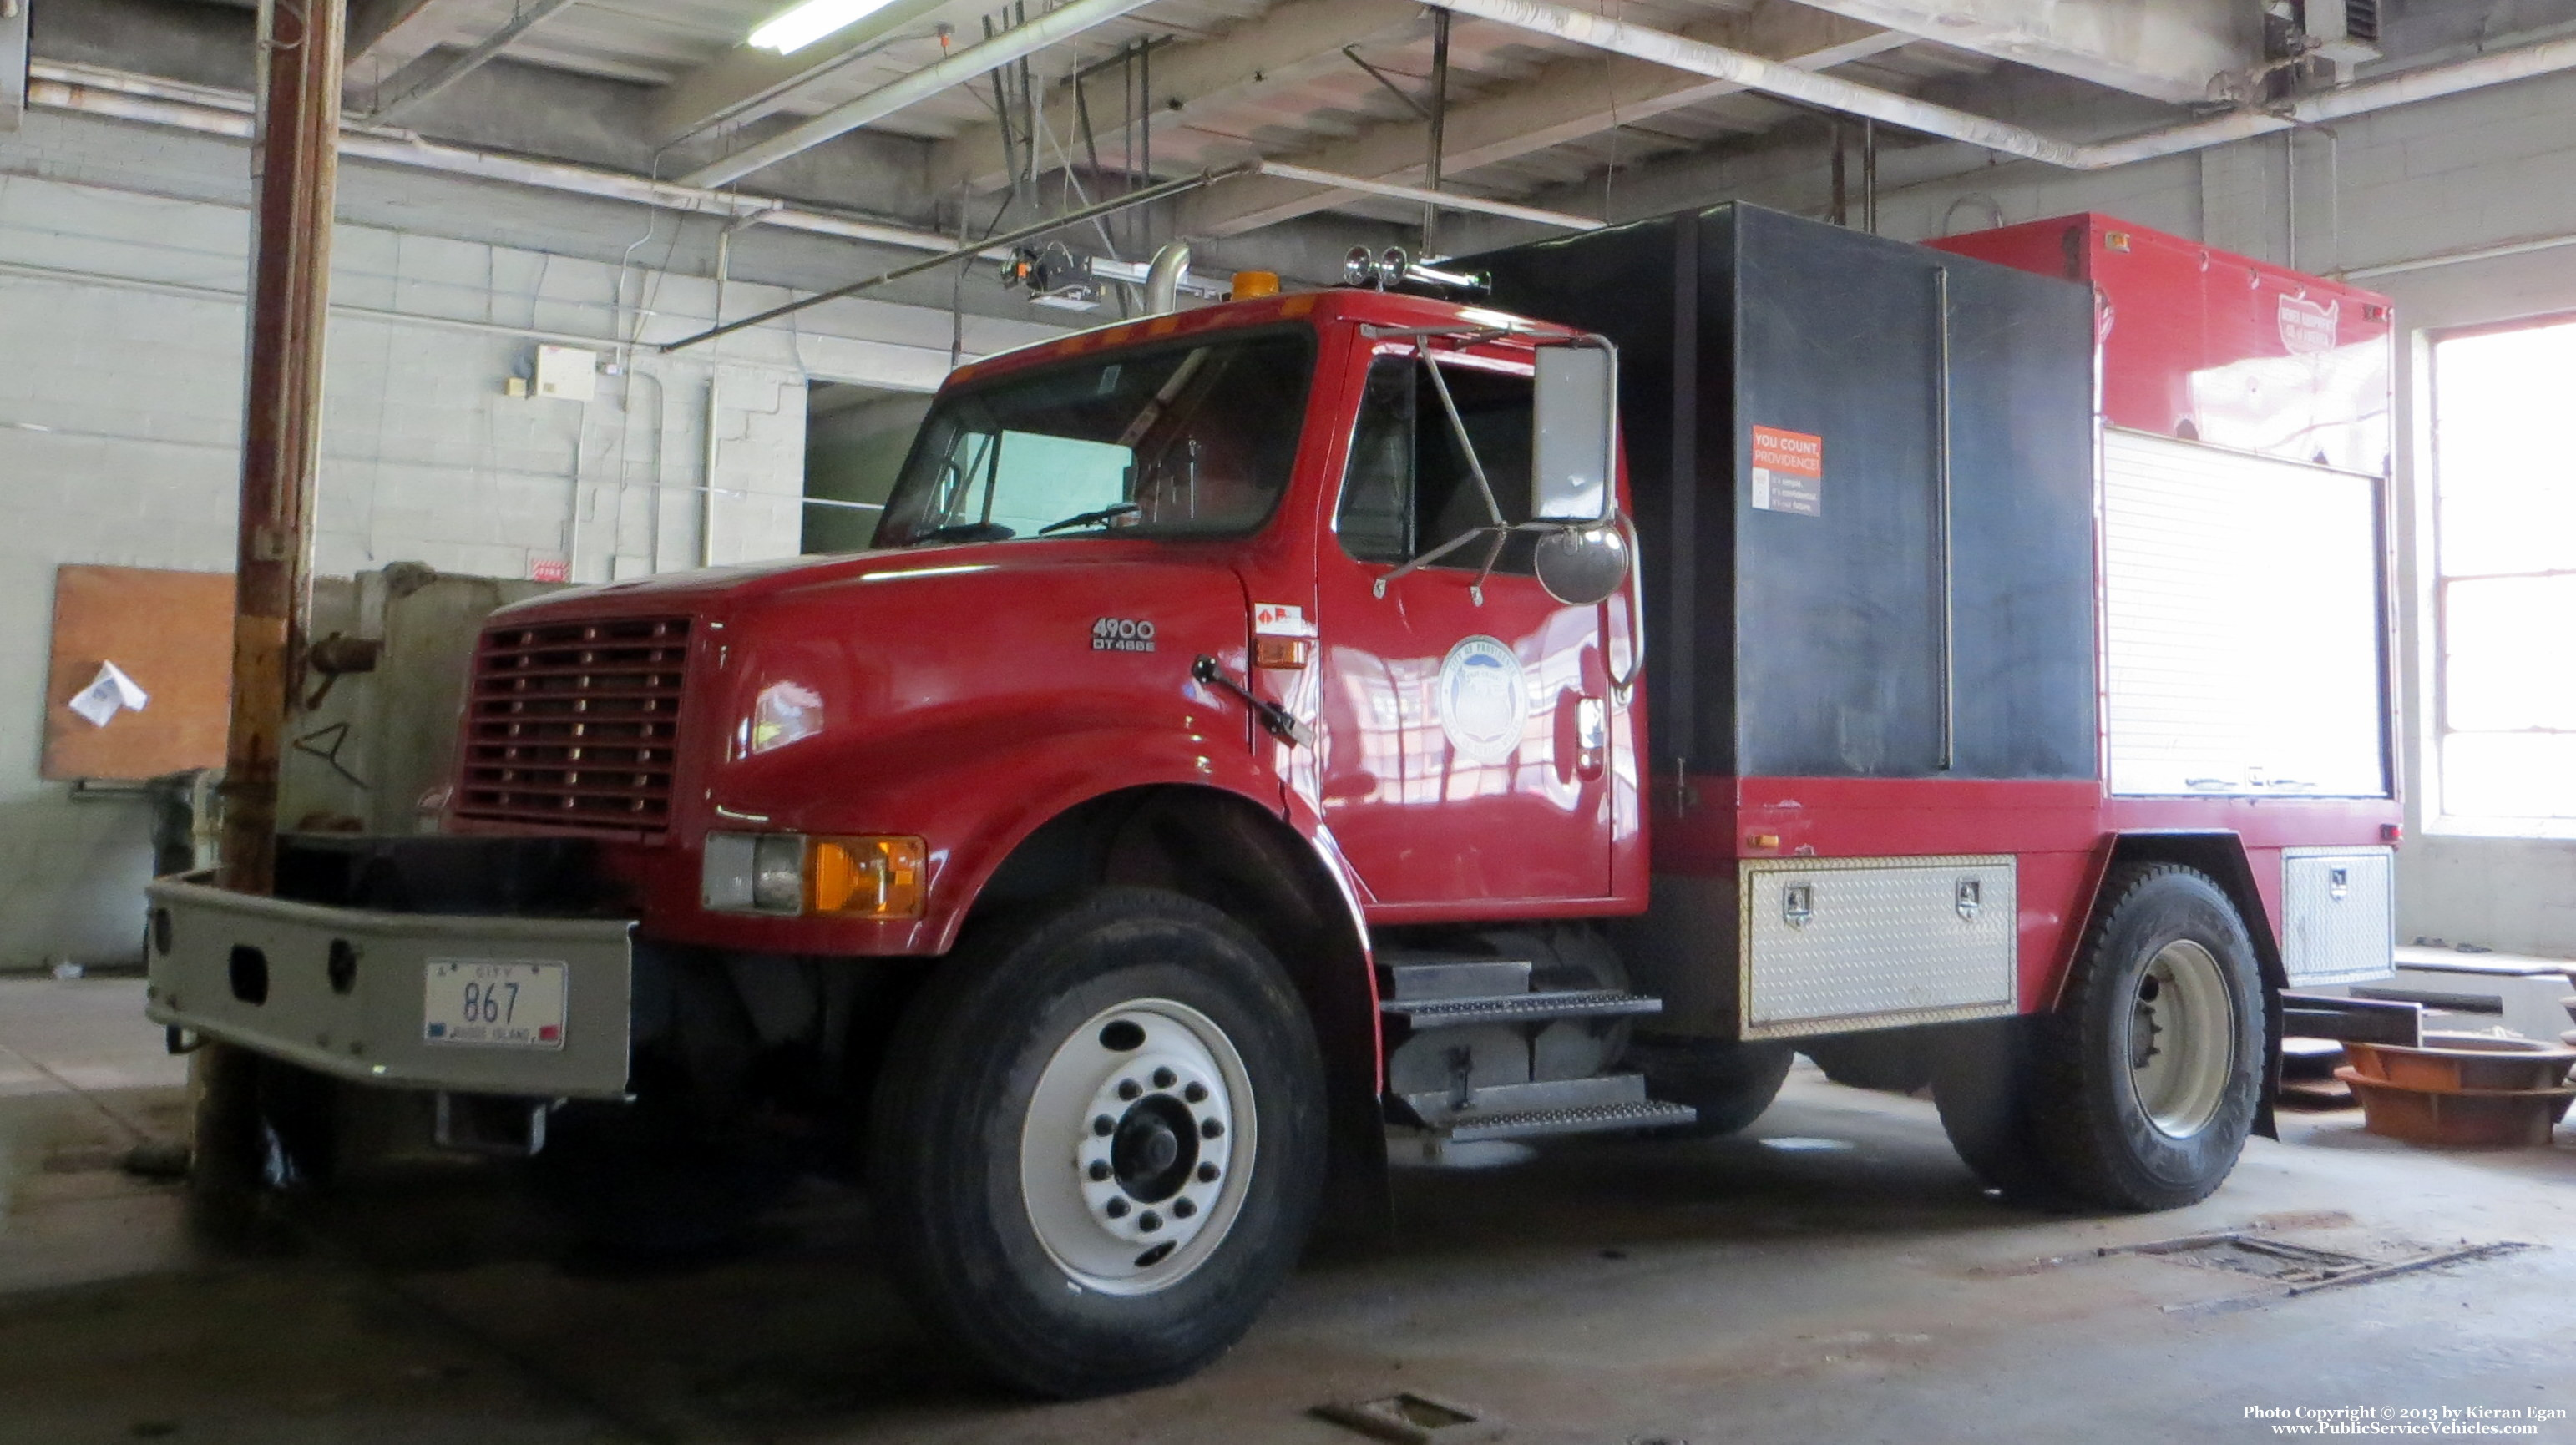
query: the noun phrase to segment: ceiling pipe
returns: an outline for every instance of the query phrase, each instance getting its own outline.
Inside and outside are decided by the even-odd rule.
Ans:
[[[343,157],[736,220],[910,250],[945,252],[955,248],[956,238],[871,220],[796,207],[772,198],[690,186],[621,173],[425,141],[409,131],[355,126],[343,128],[338,145]],[[29,103],[46,108],[247,141],[252,129],[246,97],[85,66],[39,61],[32,69]],[[1008,253],[997,248],[984,254],[998,260]]]
[[[1594,218],[1493,200],[1454,191],[1440,191],[1330,172],[1274,161],[1257,162],[1261,174],[1272,178],[1313,185],[1341,192],[1412,201],[1449,210],[1497,216],[1577,231],[1602,229],[1609,223]]]
[[[818,114],[773,137],[682,177],[684,185],[718,187],[798,154],[1008,64],[1143,7],[1152,0],[1076,0],[956,52],[916,72]]]
[[[1743,88],[2071,170],[2098,171],[2289,129],[2576,68],[2576,38],[2547,41],[2463,60],[2375,78],[2296,100],[2275,110],[2248,109],[2103,142],[2073,143],[2016,125],[1767,60],[1758,56],[1540,0],[1423,0],[1435,8],[1737,84]]]

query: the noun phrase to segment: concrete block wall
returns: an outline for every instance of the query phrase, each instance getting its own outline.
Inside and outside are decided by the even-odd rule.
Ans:
[[[794,554],[800,546],[807,382],[830,380],[917,391],[935,386],[950,364],[951,318],[943,308],[854,299],[668,356],[654,345],[766,306],[795,292],[653,268],[675,248],[616,260],[647,227],[643,214],[489,186],[446,187],[449,204],[405,217],[379,203],[337,228],[316,533],[316,575],[344,577],[396,561],[423,561],[444,571],[520,578],[542,563],[566,562],[579,582],[699,566],[711,514],[713,560],[730,564]],[[149,858],[143,805],[126,801],[73,802],[66,784],[39,780],[52,584],[58,565],[81,562],[229,572],[236,524],[247,237],[238,148],[145,128],[38,114],[18,137],[0,138],[0,489],[10,520],[0,531],[0,969],[134,956]],[[607,366],[589,403],[506,396],[507,378],[530,374],[537,345],[590,348]],[[1054,334],[1055,327],[973,316],[964,325],[967,357]],[[575,232],[612,211],[619,238],[603,255],[548,251],[512,242]],[[351,190],[399,194],[398,181],[351,166]]]

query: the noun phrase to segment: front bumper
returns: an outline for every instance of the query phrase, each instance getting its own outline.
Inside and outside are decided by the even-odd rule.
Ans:
[[[381,912],[233,893],[187,877],[150,884],[149,1013],[153,1019],[340,1078],[386,1086],[545,1097],[620,1098],[627,1093],[633,976],[631,920],[437,915]],[[425,977],[433,960],[443,963],[496,961],[556,963],[564,968],[564,1022],[558,1047],[441,1043],[425,1037]]]

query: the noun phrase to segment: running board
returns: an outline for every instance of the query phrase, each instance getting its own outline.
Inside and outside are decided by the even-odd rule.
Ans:
[[[1562,990],[1461,998],[1420,1000],[1390,999],[1381,1004],[1381,1013],[1401,1019],[1415,1029],[1534,1022],[1560,1019],[1649,1015],[1662,1011],[1661,999],[1613,990]]]
[[[1687,1106],[1652,1099],[1634,1103],[1487,1115],[1470,1122],[1462,1121],[1438,1132],[1452,1144],[1557,1135],[1673,1127],[1694,1123],[1697,1111]]]
[[[1455,1141],[1588,1132],[1686,1124],[1697,1116],[1689,1107],[1648,1099],[1643,1076],[1634,1072],[1572,1079],[1487,1086],[1468,1093],[1464,1099],[1445,1091],[1390,1096],[1391,1111],[1399,1122],[1414,1124]]]

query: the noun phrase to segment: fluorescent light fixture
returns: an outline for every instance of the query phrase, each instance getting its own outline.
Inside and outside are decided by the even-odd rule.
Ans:
[[[805,0],[757,27],[748,38],[748,44],[783,54],[791,53],[885,7],[891,0]]]

